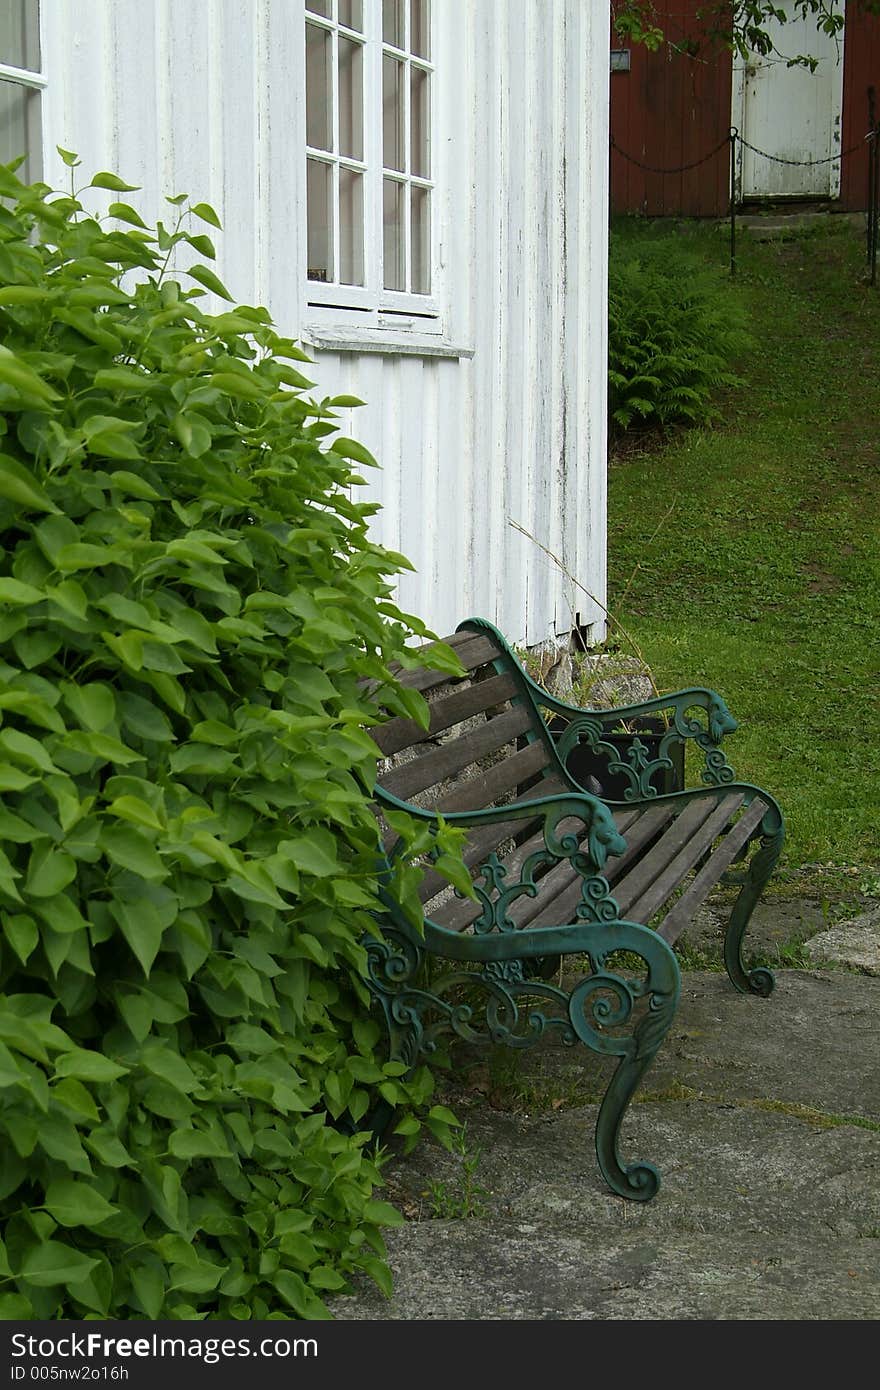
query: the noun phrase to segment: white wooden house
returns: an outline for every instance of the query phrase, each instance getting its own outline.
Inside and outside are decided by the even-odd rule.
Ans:
[[[351,393],[366,400],[342,425],[376,454],[383,467],[369,487],[380,503],[375,539],[408,555],[417,569],[400,584],[400,604],[444,633],[469,613],[490,616],[515,640],[535,643],[566,633],[577,619],[601,638],[605,587],[605,403],[609,4],[582,0],[2,0],[0,7],[0,158],[28,150],[30,172],[61,188],[68,178],[55,146],[78,152],[87,171],[111,170],[142,187],[132,198],[145,217],[163,217],[164,195],[185,192],[216,207],[223,223],[217,270],[239,302],[266,304],[279,327],[309,345],[319,394]]]

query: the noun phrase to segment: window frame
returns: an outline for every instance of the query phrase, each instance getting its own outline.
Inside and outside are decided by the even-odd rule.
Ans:
[[[333,17],[321,15],[303,6],[302,54],[305,72],[306,24],[313,24],[331,33],[362,42],[363,151],[361,161],[339,152],[338,70],[335,38],[329,83],[333,108],[332,152],[308,145],[304,128],[304,175],[310,159],[362,172],[364,233],[362,286],[308,279],[307,246],[302,259],[305,324],[317,332],[334,328],[365,329],[369,334],[403,332],[436,335],[444,332],[439,287],[440,186],[442,170],[438,168],[439,142],[435,139],[438,26],[436,0],[430,5],[428,59],[384,42],[381,0],[363,0],[363,30],[353,31]],[[383,197],[386,176],[406,186],[427,189],[430,200],[427,255],[431,292],[427,293],[386,289],[383,282],[384,236]],[[427,127],[430,177],[414,174],[411,169],[411,92],[407,92],[404,104],[404,171],[385,171],[383,129],[383,65],[386,54],[404,62],[407,86],[412,65],[430,74]],[[405,276],[410,279],[412,230],[409,192],[405,212]],[[334,261],[338,256],[339,197],[333,194]],[[303,196],[303,227],[308,230],[308,209],[305,182]],[[410,4],[405,0],[406,36],[409,32]]]
[[[44,66],[45,46],[43,40],[43,6],[41,0],[36,0],[36,38],[39,51],[40,69],[34,69],[0,61],[0,81],[23,88],[41,95],[47,89],[48,81]],[[42,178],[44,171],[43,125],[42,102],[36,118],[36,131],[35,148],[25,150],[25,163],[19,167],[19,176],[27,171],[27,164],[31,163],[30,180],[35,181]]]

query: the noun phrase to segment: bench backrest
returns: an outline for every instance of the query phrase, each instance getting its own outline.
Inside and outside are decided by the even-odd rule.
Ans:
[[[467,674],[458,678],[422,666],[400,674],[401,683],[422,692],[430,704],[431,718],[427,731],[402,715],[369,731],[387,759],[378,776],[378,786],[398,799],[443,812],[476,810],[509,803],[528,792],[530,796],[554,794],[572,787],[514,656],[489,626],[472,619],[444,642],[451,646]]]

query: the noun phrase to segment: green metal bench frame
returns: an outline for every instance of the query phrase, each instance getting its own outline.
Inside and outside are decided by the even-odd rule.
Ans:
[[[745,969],[740,948],[751,913],[777,861],[784,838],[783,816],[772,796],[737,780],[720,744],[737,726],[720,696],[705,688],[685,690],[614,710],[583,710],[554,697],[529,677],[501,633],[489,622],[474,617],[447,639],[468,673],[459,682],[428,666],[404,671],[399,679],[428,696],[432,719],[427,731],[399,715],[370,731],[387,759],[375,793],[378,811],[404,811],[434,833],[442,821],[468,831],[464,855],[473,879],[473,899],[456,891],[426,862],[423,882],[424,924],[416,928],[387,893],[380,935],[368,942],[370,987],[384,1014],[392,1056],[412,1066],[433,1055],[446,1035],[523,1049],[550,1035],[619,1059],[600,1106],[594,1135],[599,1168],[615,1194],[644,1202],[660,1187],[657,1170],[650,1162],[622,1163],[619,1134],[628,1103],[672,1024],[680,992],[680,973],[672,945],[715,884],[749,854],[723,944],[726,969],[737,990],[767,996],[775,983],[768,969]],[[586,792],[567,771],[565,759],[579,741],[590,745],[628,785],[621,801],[609,802]],[[681,742],[690,741],[704,753],[700,787],[660,792]],[[624,751],[607,733],[646,716],[664,718],[666,731],[654,758],[636,733]],[[576,984],[552,983],[549,968],[563,955],[582,967]],[[387,870],[402,846],[392,833],[383,842]]]

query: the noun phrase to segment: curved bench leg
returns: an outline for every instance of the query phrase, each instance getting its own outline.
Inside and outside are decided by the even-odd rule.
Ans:
[[[726,931],[724,943],[724,960],[730,980],[740,992],[757,994],[763,997],[769,996],[775,987],[775,978],[769,969],[759,966],[747,972],[743,962],[741,951],[743,938],[753,911],[777,863],[784,841],[784,827],[778,814],[774,819],[777,823],[762,836],[761,846],[751,858]]]
[[[643,1161],[624,1165],[619,1156],[619,1131],[630,1100],[672,1024],[680,993],[680,974],[676,957],[665,941],[651,930],[637,923],[617,922],[592,926],[588,950],[595,972],[574,988],[569,999],[569,1015],[576,1034],[591,1050],[621,1057],[601,1104],[595,1132],[596,1153],[601,1171],[611,1189],[623,1198],[648,1202],[659,1190],[660,1178],[654,1165]],[[605,969],[606,957],[616,951],[634,952],[647,963],[647,977],[638,986]],[[629,1037],[601,1030],[627,1021],[637,998],[646,999],[646,1008]]]

